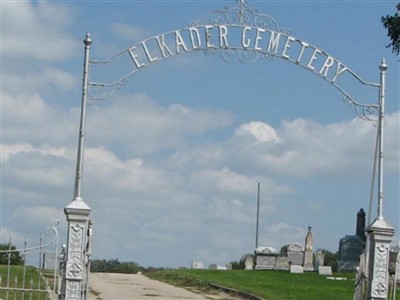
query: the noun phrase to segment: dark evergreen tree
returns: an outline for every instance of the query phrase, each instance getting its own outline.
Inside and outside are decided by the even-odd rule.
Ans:
[[[105,260],[100,260],[96,259],[91,261],[91,272],[98,272],[119,273],[136,273],[144,270],[144,268],[134,262],[121,262],[117,259]]]
[[[384,17],[382,17],[382,22],[384,26],[388,31],[387,35],[388,35],[389,39],[390,37],[391,43],[387,46],[392,48],[393,54],[394,52],[397,56],[400,52],[400,18],[399,14],[400,10],[400,3],[398,3],[396,7],[397,11],[393,16],[387,15]]]
[[[16,251],[16,247],[12,245],[8,244],[0,244],[0,265],[6,265],[10,262],[11,265],[22,265],[24,262],[23,258],[19,251]]]

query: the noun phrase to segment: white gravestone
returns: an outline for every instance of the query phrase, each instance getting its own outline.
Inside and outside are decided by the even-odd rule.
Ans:
[[[304,270],[302,266],[295,265],[291,265],[290,268],[290,273],[299,274],[303,274],[304,272]]]
[[[324,275],[331,276],[332,274],[332,268],[329,266],[319,266],[318,269],[319,275]]]

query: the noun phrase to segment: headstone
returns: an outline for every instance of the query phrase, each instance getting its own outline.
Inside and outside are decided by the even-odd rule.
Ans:
[[[324,275],[331,276],[332,274],[332,270],[331,266],[320,266],[319,265],[318,270],[319,275]]]
[[[216,270],[217,269],[217,265],[215,264],[210,264],[209,267],[210,270]]]
[[[300,274],[304,273],[304,270],[302,266],[296,265],[291,265],[290,268],[290,273]]]
[[[289,270],[289,262],[288,257],[280,256],[279,255],[276,259],[275,268],[277,270]]]
[[[279,254],[277,250],[275,248],[271,247],[258,247],[255,251],[255,258],[256,264],[255,269],[258,270],[262,270],[275,269],[276,259]]]
[[[320,250],[318,250],[315,255],[315,262],[316,268],[315,268],[317,271],[319,266],[324,266],[325,254],[325,253]]]
[[[305,271],[314,271],[313,258],[313,239],[311,229],[311,225],[310,227],[309,225],[308,230],[305,240],[305,248],[303,260],[303,266]]]
[[[204,269],[204,263],[201,261],[193,261],[192,264],[192,269]]]
[[[389,274],[395,274],[396,270],[396,266],[397,268],[397,279],[400,280],[400,265],[399,261],[397,261],[398,256],[400,252],[399,252],[400,250],[398,246],[397,246],[390,248],[389,257]]]
[[[297,265],[301,266],[303,263],[303,255],[304,257],[303,246],[299,243],[293,243],[286,246],[285,245],[286,251],[286,255],[288,258],[289,264],[293,265]]]
[[[245,262],[245,270],[253,270],[254,266],[254,262],[253,257],[249,255],[249,256],[246,257]]]
[[[265,256],[257,255],[256,258],[256,265],[255,269],[258,270],[264,270],[273,269],[275,268],[276,260],[276,256]]]
[[[355,269],[359,264],[359,260],[360,256],[363,252],[363,247],[364,243],[360,237],[356,236],[348,236],[348,235],[341,239],[339,244],[338,267],[338,272],[351,272],[355,271]]]

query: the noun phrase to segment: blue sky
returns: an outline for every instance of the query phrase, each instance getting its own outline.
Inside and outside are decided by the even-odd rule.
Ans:
[[[179,55],[151,65],[130,76],[126,85],[104,101],[91,101],[88,108],[83,188],[83,197],[92,210],[94,225],[93,257],[134,261],[145,266],[189,266],[192,260],[222,265],[254,250],[257,183],[261,182],[261,199],[259,244],[278,248],[292,242],[304,243],[308,225],[313,227],[314,247],[337,251],[339,239],[355,232],[355,219],[359,208],[368,209],[376,128],[373,123],[361,120],[343,100],[343,95],[328,82],[305,69],[278,58],[269,61],[259,60],[253,64],[227,63],[218,56],[210,56],[199,51]],[[1,156],[1,239],[6,242],[11,234],[16,244],[21,244],[26,235],[33,242],[55,217],[61,220],[60,233],[65,240],[66,227],[63,209],[72,199],[78,134],[84,35],[89,31],[93,40],[90,57],[94,60],[103,60],[148,38],[189,26],[192,21],[201,20],[213,11],[236,5],[236,1],[2,1]],[[379,83],[379,65],[383,56],[388,64],[385,138],[384,216],[397,229],[394,243],[398,241],[399,215],[399,60],[385,45],[390,44],[380,20],[381,16],[394,13],[396,1],[248,1],[249,6],[272,17],[293,36],[329,53],[369,82]],[[124,75],[131,65],[110,63],[105,71],[97,66],[92,68],[91,77],[110,81]],[[377,92],[342,80],[343,84],[365,103],[377,103]],[[376,193],[371,215],[376,216]]]

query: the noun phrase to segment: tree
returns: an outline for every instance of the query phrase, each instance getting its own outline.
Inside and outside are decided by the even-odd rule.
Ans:
[[[10,265],[22,265],[24,262],[23,258],[21,255],[19,251],[16,251],[16,247],[12,245],[8,244],[0,244],[0,265],[7,265],[10,260]]]
[[[121,262],[120,263],[118,259],[104,260],[96,260],[96,259],[91,261],[91,272],[99,272],[120,273],[138,273],[139,271],[143,271],[143,267],[139,266],[137,263],[133,262]]]
[[[247,258],[248,257],[252,257],[252,258],[254,262],[254,254],[250,253],[246,253],[248,254],[243,255],[239,261],[234,261],[230,262],[232,265],[232,269],[237,270],[244,270],[245,268],[245,262]]]
[[[396,7],[397,8],[397,12],[392,16],[386,15],[386,17],[382,17],[381,19],[384,26],[388,31],[388,37],[390,38],[391,42],[387,47],[392,47],[392,50],[397,56],[400,52],[400,18],[399,14],[400,10],[400,3],[398,3]]]

